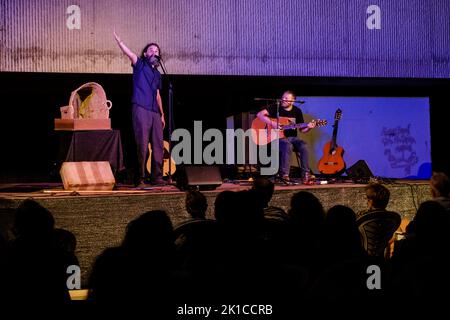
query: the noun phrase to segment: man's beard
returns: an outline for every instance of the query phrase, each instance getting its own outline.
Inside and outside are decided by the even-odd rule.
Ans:
[[[150,65],[154,66],[155,67],[159,67],[160,64],[157,58],[153,55],[147,58]]]

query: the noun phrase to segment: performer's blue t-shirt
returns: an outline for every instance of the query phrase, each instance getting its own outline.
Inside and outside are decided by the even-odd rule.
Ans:
[[[159,113],[159,108],[157,102],[157,90],[160,90],[162,86],[161,79],[161,75],[157,68],[153,68],[149,62],[142,58],[138,58],[136,64],[132,65],[133,69],[133,88],[132,103],[140,106],[148,110]]]

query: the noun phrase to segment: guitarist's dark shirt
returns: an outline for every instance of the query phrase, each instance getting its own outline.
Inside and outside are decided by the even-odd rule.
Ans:
[[[290,111],[286,111],[283,107],[279,106],[279,116],[282,117],[292,118],[292,123],[298,124],[299,123],[304,123],[304,120],[302,112],[300,109],[294,106]],[[275,105],[273,105],[267,108],[268,114],[269,112],[269,117],[274,118],[276,118],[277,113],[277,109]],[[297,136],[297,132],[296,128],[291,130],[285,130],[284,133],[286,137],[288,137]]]

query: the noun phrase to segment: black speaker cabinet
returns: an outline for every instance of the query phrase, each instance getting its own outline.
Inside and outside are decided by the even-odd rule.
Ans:
[[[177,167],[177,185],[180,190],[198,189],[199,190],[213,190],[222,184],[222,180],[220,170],[217,165],[185,165]]]
[[[367,183],[371,180],[369,179],[374,177],[374,176],[372,172],[369,168],[367,164],[364,160],[358,160],[357,162],[347,169],[347,176],[351,179],[356,183]]]

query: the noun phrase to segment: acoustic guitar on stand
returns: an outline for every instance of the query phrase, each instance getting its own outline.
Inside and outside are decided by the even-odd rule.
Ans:
[[[274,129],[258,118],[256,117],[252,122],[251,128],[252,129],[252,139],[255,144],[260,145],[266,145],[274,140],[284,138],[284,130],[303,129],[307,127],[309,123],[297,123],[299,124],[292,123],[292,118],[286,117],[279,117],[278,120],[281,129]],[[323,126],[327,124],[327,120],[315,119],[309,122],[314,123],[316,127]],[[273,121],[277,121],[277,118],[269,118]]]
[[[342,114],[342,109],[337,109],[335,113],[332,140],[326,143],[323,149],[323,157],[319,160],[318,167],[319,172],[323,174],[333,175],[342,173],[345,169],[346,165],[342,156],[343,156],[344,151],[342,147],[338,146],[336,141],[337,137],[338,127],[338,123],[341,118]]]
[[[163,143],[164,148],[163,152],[164,156],[163,157],[163,169],[162,167],[163,176],[168,176],[169,174],[169,157],[171,158],[170,162],[170,174],[172,175],[174,174],[176,170],[176,166],[175,162],[169,153],[169,142],[164,140]],[[149,142],[148,146],[149,150],[149,156],[146,164],[146,168],[149,173],[151,173],[151,162],[152,152],[151,145]]]

